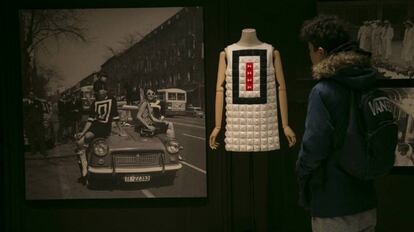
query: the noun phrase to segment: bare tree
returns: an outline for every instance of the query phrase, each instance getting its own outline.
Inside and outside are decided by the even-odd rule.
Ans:
[[[118,43],[121,45],[121,49],[124,51],[128,49],[141,40],[144,36],[140,32],[136,31],[131,33],[130,33],[124,36],[120,42]]]
[[[110,46],[106,46],[106,49],[109,51],[110,55],[108,56],[116,56],[122,53],[130,48],[142,39],[145,36],[140,32],[136,31],[127,34],[118,42],[120,46],[119,48],[115,48]]]
[[[45,66],[39,65],[40,66],[35,66],[36,71],[35,75],[36,79],[32,82],[31,87],[37,93],[39,97],[46,97],[47,93],[51,91],[51,87],[54,86],[58,86],[63,80],[60,70],[56,67]]]
[[[24,10],[20,11],[20,29],[22,58],[22,71],[23,91],[25,92],[32,86],[32,77],[36,76],[34,72],[33,55],[37,48],[42,48],[46,39],[54,39],[58,41],[61,39],[69,39],[86,42],[87,40],[86,35],[86,29],[81,26],[82,22],[79,16],[79,11],[73,10],[42,10],[33,9],[29,10]]]

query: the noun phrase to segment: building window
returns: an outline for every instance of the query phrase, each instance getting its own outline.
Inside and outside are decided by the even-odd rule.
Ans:
[[[187,80],[190,81],[191,81],[191,76],[190,72],[187,72]]]

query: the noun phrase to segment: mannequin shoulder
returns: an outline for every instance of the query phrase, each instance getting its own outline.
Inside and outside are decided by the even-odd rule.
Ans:
[[[225,63],[226,59],[226,52],[225,51],[221,51],[219,54],[219,59],[220,61],[224,61]]]

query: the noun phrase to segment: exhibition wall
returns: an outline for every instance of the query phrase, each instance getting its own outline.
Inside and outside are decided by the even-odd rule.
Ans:
[[[1,84],[2,112],[2,168],[4,176],[2,183],[4,189],[2,199],[4,204],[3,231],[102,231],[162,231],[201,231],[262,231],[299,232],[310,231],[310,214],[297,205],[298,192],[294,169],[304,128],[308,93],[315,83],[311,78],[307,45],[300,41],[299,32],[303,21],[317,15],[317,1],[301,0],[256,1],[236,0],[199,0],[143,1],[133,0],[87,1],[73,0],[60,2],[43,0],[25,1],[12,1],[8,0],[2,10],[3,38],[5,38]],[[165,7],[175,7],[194,6],[203,6],[204,28],[204,65],[205,71],[206,143],[211,130],[215,127],[214,120],[215,93],[219,53],[228,45],[239,40],[242,28],[255,28],[259,39],[273,45],[281,54],[287,88],[289,111],[289,124],[298,137],[298,142],[293,148],[289,148],[281,130],[281,149],[273,152],[247,153],[226,152],[224,148],[223,133],[219,134],[220,148],[214,151],[207,147],[207,198],[106,199],[86,200],[25,200],[25,181],[22,139],[22,119],[19,62],[19,32],[18,9],[43,8],[84,8]],[[382,232],[392,231],[397,232],[410,230],[414,203],[414,176],[408,172],[396,171],[376,182],[379,200],[377,231]]]

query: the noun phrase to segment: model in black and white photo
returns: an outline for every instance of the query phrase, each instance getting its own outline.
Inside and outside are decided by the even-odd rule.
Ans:
[[[412,1],[408,0],[404,0],[396,2],[391,0],[385,0],[381,1],[318,1],[318,13],[321,15],[335,15],[342,19],[348,23],[349,30],[354,40],[358,42],[360,48],[371,53],[373,63],[375,67],[382,75],[386,79],[413,79],[414,77],[414,12],[414,5]]]
[[[80,9],[29,9],[20,11],[22,92],[23,96],[26,192],[26,198],[33,200],[50,199],[206,197],[205,101],[204,94],[204,55],[202,7],[165,7],[158,8]]]
[[[414,166],[414,153],[413,149],[414,145],[414,88],[384,88],[383,90],[387,93],[392,102],[392,109],[394,116],[397,121],[399,130],[398,131],[398,142],[395,153],[396,154],[395,161],[395,166]]]

